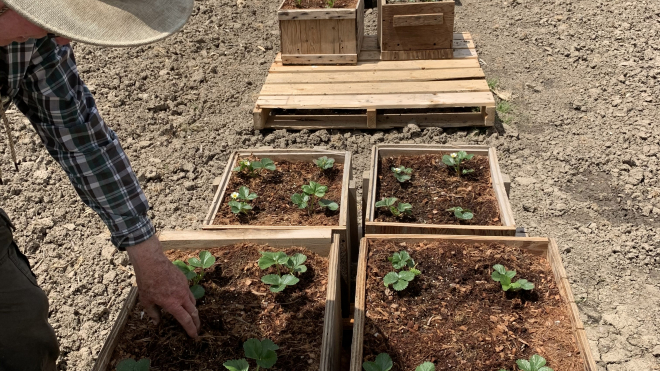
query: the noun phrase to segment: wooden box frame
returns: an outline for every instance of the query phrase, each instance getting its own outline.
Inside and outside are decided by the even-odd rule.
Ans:
[[[385,144],[373,146],[372,153],[366,213],[365,235],[374,234],[424,234],[477,235],[514,236],[516,228],[510,204],[506,192],[495,149],[487,146],[467,145],[431,145],[409,144]],[[378,174],[378,163],[381,158],[388,156],[434,154],[456,152],[462,150],[470,154],[488,156],[490,165],[491,181],[498,203],[502,226],[449,225],[388,222],[375,222],[375,202]]]
[[[350,9],[340,8],[283,10],[284,0],[277,11],[280,29],[282,62],[285,65],[297,64],[304,65],[331,64],[356,64],[361,49],[364,30],[364,0],[359,0],[355,8]]]
[[[226,231],[164,231],[160,233],[159,238],[164,250],[189,250],[202,249],[226,246],[241,243],[248,243],[267,244],[273,247],[305,247],[318,254],[329,258],[327,291],[320,367],[318,371],[340,371],[340,358],[343,324],[341,314],[341,286],[339,282],[340,269],[339,262],[340,236],[330,230],[301,230],[297,231],[277,230],[228,230]],[[106,371],[122,332],[131,313],[138,301],[138,288],[133,286],[108,336],[92,370],[97,371]]]
[[[378,0],[378,40],[381,52],[381,60],[439,59],[453,59],[453,42],[454,14],[455,4],[454,0],[445,0],[434,2],[406,3],[387,4],[385,0]]]
[[[386,235],[374,235],[363,238],[361,242],[358,263],[354,317],[353,337],[351,351],[351,362],[350,371],[362,371],[364,329],[366,300],[366,275],[369,240],[393,240],[411,242],[418,242],[432,240],[454,241],[465,243],[498,243],[510,246],[515,246],[546,257],[550,265],[561,296],[566,304],[576,341],[584,362],[584,371],[597,371],[596,366],[571,288],[555,240],[546,238],[514,237],[482,236],[451,236],[429,235],[410,235],[406,236]]]

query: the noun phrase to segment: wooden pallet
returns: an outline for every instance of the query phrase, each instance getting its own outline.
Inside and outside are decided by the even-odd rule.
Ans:
[[[597,367],[587,339],[586,334],[559,252],[555,239],[522,237],[472,236],[408,235],[404,236],[392,235],[372,235],[362,239],[360,249],[356,282],[356,291],[354,315],[353,337],[351,348],[351,356],[350,371],[362,371],[364,326],[366,319],[366,274],[369,244],[369,240],[393,240],[412,243],[431,240],[440,240],[464,243],[497,243],[516,247],[544,257],[548,260],[553,272],[553,276],[566,307],[571,323],[575,340],[584,363],[584,371],[596,371]]]
[[[454,38],[454,58],[442,60],[381,61],[376,36],[365,36],[357,65],[353,66],[283,66],[279,54],[271,67],[254,109],[254,129],[386,129],[405,126],[412,122],[422,127],[434,126],[441,127],[493,126],[495,118],[495,101],[486,81],[484,73],[479,64],[473,41],[469,33],[455,33]]]
[[[273,247],[305,247],[312,251],[329,259],[328,272],[328,277],[321,357],[320,371],[340,371],[340,363],[341,341],[343,326],[343,321],[341,315],[342,298],[340,280],[339,252],[341,236],[337,233],[330,230],[247,230],[204,231],[166,231],[160,232],[159,237],[164,250],[193,250],[225,246],[241,243],[267,244]],[[92,371],[105,371],[109,369],[112,356],[131,313],[138,301],[138,288],[133,286],[106,340]]]

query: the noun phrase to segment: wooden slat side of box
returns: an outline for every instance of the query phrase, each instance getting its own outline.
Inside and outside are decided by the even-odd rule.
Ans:
[[[353,64],[357,63],[358,54],[289,54],[283,56],[282,59],[283,63],[290,65],[304,65],[327,64]]]
[[[503,181],[501,170],[499,166],[498,160],[495,148],[491,147],[489,150],[489,158],[490,170],[493,188],[497,199],[499,208],[502,225],[515,227],[515,224],[513,214]]]
[[[419,224],[405,223],[383,222],[366,222],[366,234],[429,234],[434,235],[438,234],[457,235],[472,235],[495,236],[515,236],[516,226],[482,226],[460,225],[439,225]]]
[[[486,76],[481,68],[455,68],[453,69],[419,70],[387,71],[363,71],[339,73],[335,72],[313,72],[281,73],[269,74],[266,80],[266,85],[287,84],[313,84],[354,83],[377,82],[393,82],[438,81],[464,79],[482,79]]]
[[[442,69],[471,68],[480,68],[479,62],[475,60],[463,59],[435,60],[390,61],[363,62],[359,61],[357,65],[351,66],[285,66],[281,64],[281,56],[279,56],[271,66],[268,73],[287,73],[310,72],[336,72],[341,73],[345,72],[372,71],[378,70],[387,71],[421,70]]]
[[[227,186],[232,169],[237,159],[237,152],[233,152],[230,156],[226,165],[220,182],[217,189],[209,211],[205,219],[203,225],[211,225],[220,206],[220,203],[224,197],[224,193]]]
[[[132,287],[117,318],[105,343],[99,354],[92,371],[106,371],[112,358],[115,348],[119,340],[119,336],[123,330],[133,309],[137,303],[138,299],[138,291],[137,287]]]
[[[381,51],[407,51],[441,49],[451,49],[454,35],[453,31],[454,25],[454,9],[455,5],[453,1],[442,1],[440,2],[387,4],[381,1],[378,13],[382,13],[379,35],[381,39]],[[394,17],[398,15],[438,14],[442,13],[443,24],[406,27],[395,27]]]
[[[353,335],[351,349],[351,354],[350,371],[362,371],[363,348],[364,326],[365,322],[366,294],[366,269],[368,250],[368,243],[366,238],[362,238],[360,245],[356,282],[356,291],[354,315]]]
[[[339,371],[340,367],[341,347],[341,342],[343,327],[342,315],[341,314],[342,299],[340,280],[340,264],[339,260],[340,252],[340,237],[335,235],[329,255],[328,276],[328,280],[324,321],[323,339],[322,343],[321,356],[320,371]]]
[[[285,20],[321,20],[344,19],[356,19],[356,9],[340,9],[336,8],[334,9],[319,9],[289,10],[278,10],[277,14],[280,21]]]
[[[411,60],[418,60],[441,59],[450,59],[454,58],[454,48],[446,48],[448,49],[424,50],[396,51],[382,51],[380,59],[384,61]]]

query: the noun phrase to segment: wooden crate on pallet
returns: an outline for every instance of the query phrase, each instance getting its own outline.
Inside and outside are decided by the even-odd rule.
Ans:
[[[410,144],[382,144],[373,147],[370,168],[370,173],[368,189],[362,191],[368,194],[366,205],[365,235],[376,234],[434,234],[467,235],[515,236],[516,230],[513,214],[506,192],[498,162],[495,149],[487,146],[469,145],[432,145]],[[429,224],[420,224],[397,222],[375,222],[375,207],[379,178],[378,165],[382,158],[390,156],[410,156],[432,154],[442,155],[463,150],[470,154],[488,156],[490,166],[491,182],[498,203],[501,226],[451,225]]]
[[[566,307],[571,323],[575,340],[584,364],[584,371],[598,371],[587,339],[586,334],[559,252],[556,241],[547,238],[511,237],[483,236],[457,236],[417,235],[399,236],[393,235],[374,235],[363,238],[361,242],[358,263],[354,317],[353,336],[351,351],[351,360],[350,371],[362,371],[364,327],[366,319],[366,273],[369,248],[369,241],[382,240],[393,240],[411,243],[433,240],[440,240],[468,244],[486,244],[495,243],[516,247],[546,258],[552,269],[553,276]]]
[[[476,56],[470,34],[456,34],[454,41],[459,58],[440,60],[381,61],[374,37],[365,38],[365,49],[360,54],[361,59],[356,66],[285,66],[277,59],[270,68],[268,76],[257,100],[254,111],[254,129],[387,129],[406,126],[411,123],[424,127],[475,127],[492,126],[495,121],[495,101]]]
[[[281,40],[281,59],[283,64],[288,65],[356,64],[362,43],[364,28],[364,0],[358,0],[354,9],[331,8],[317,9],[282,9],[283,2],[278,12]]]
[[[339,236],[341,241],[340,255],[342,272],[342,283],[347,293],[349,280],[351,248],[357,248],[357,233],[352,230],[357,229],[357,207],[356,202],[350,202],[355,191],[350,189],[352,183],[354,188],[352,169],[352,156],[350,152],[327,150],[323,149],[282,149],[262,148],[234,151],[229,159],[202,227],[206,230],[320,230],[336,232]],[[281,225],[276,226],[268,225],[230,225],[226,224],[220,225],[213,224],[214,219],[220,207],[227,207],[227,202],[222,203],[226,196],[232,192],[226,189],[234,172],[231,170],[237,165],[238,159],[253,156],[259,158],[268,158],[274,161],[309,162],[323,156],[335,159],[335,164],[343,164],[342,185],[342,194],[339,203],[339,221],[337,225],[329,226],[307,226],[293,225],[289,226]],[[344,314],[348,316],[347,305],[348,301],[345,301]]]
[[[159,237],[164,250],[188,250],[207,249],[243,243],[262,244],[277,248],[304,247],[322,256],[327,256],[329,261],[328,268],[328,279],[325,309],[320,371],[339,371],[343,323],[341,315],[342,295],[341,296],[339,253],[341,238],[338,233],[327,230],[245,230],[205,231],[161,231]],[[133,286],[107,338],[92,371],[108,371],[113,354],[126,324],[138,301],[138,289]]]
[[[381,52],[381,60],[447,59],[453,58],[453,45],[454,11],[455,4],[454,0],[427,2],[400,3],[388,4],[386,0],[378,0],[378,39]]]

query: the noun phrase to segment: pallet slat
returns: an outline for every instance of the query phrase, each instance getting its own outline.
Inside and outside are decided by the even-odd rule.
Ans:
[[[420,70],[386,71],[379,70],[338,73],[322,72],[304,72],[293,74],[288,73],[270,74],[266,80],[266,85],[295,83],[296,84],[342,83],[375,82],[402,82],[433,81],[484,78],[485,74],[481,68],[455,68],[457,69]]]
[[[485,80],[450,80],[452,81],[392,82],[344,83],[322,84],[268,84],[263,86],[261,93],[263,95],[275,96],[316,95],[347,95],[351,94],[362,95],[391,94],[403,94],[473,92],[489,92],[490,90]]]

